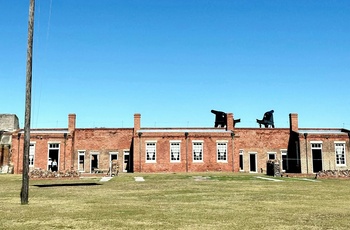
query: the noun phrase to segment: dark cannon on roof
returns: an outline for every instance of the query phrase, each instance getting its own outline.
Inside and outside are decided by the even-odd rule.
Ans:
[[[226,113],[221,111],[211,110],[212,113],[216,115],[215,118],[215,122],[214,127],[226,127],[227,125],[227,115]],[[235,124],[240,122],[240,119],[234,119],[233,122],[233,126],[235,126]]]
[[[265,113],[262,120],[256,119],[258,120],[256,120],[260,127],[260,129],[263,124],[265,127],[266,128],[270,127],[275,128],[274,123],[273,116],[274,110],[270,110],[272,111],[265,112]]]

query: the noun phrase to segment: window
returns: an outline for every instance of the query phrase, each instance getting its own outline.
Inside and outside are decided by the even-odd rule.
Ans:
[[[313,149],[322,149],[322,143],[311,143],[312,150]]]
[[[170,161],[173,162],[180,162],[180,142],[170,142]]]
[[[225,142],[217,142],[217,161],[220,162],[227,162],[227,143]]]
[[[110,161],[117,160],[118,160],[118,152],[110,152]]]
[[[243,159],[244,154],[243,150],[239,150],[239,165],[240,171],[244,171],[244,157]]]
[[[146,144],[146,162],[156,162],[156,142],[149,142],[147,143]]]
[[[49,146],[50,149],[59,149],[59,143],[50,143]]]
[[[268,160],[275,160],[276,158],[276,153],[274,153],[270,152],[269,154],[268,152]]]
[[[194,141],[193,144],[193,161],[196,162],[202,162],[203,160],[203,142]]]
[[[34,143],[30,143],[29,158],[29,167],[34,167],[35,151],[35,145]]]
[[[335,149],[336,161],[336,165],[338,166],[342,166],[346,165],[345,162],[345,143],[335,143]]]

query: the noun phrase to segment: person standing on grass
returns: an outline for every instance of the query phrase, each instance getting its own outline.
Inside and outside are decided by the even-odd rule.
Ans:
[[[55,158],[54,161],[52,163],[52,171],[56,172],[57,170],[57,162]]]

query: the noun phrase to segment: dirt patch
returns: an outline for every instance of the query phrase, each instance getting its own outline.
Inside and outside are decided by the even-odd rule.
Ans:
[[[193,179],[196,181],[207,181],[211,179],[210,177],[197,176],[193,176]]]

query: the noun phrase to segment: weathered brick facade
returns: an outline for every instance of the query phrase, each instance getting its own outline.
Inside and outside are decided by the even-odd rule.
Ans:
[[[137,133],[141,135],[134,138],[134,172],[188,172],[211,171],[238,171],[238,155],[234,155],[232,150],[233,142],[231,135],[231,131],[222,130],[206,129],[199,130],[199,129],[142,129]],[[147,162],[146,153],[147,143],[155,143],[156,149],[156,158],[154,162]],[[180,146],[180,156],[178,161],[171,161],[171,157],[170,146],[172,142],[177,142]],[[224,143],[226,146],[226,157],[222,162],[218,162],[217,157],[217,143]],[[193,143],[202,143],[202,159],[197,162],[194,162]],[[235,163],[235,168],[233,165]]]
[[[33,147],[34,154],[33,165],[30,165],[30,168],[35,168],[48,169],[48,162],[50,145],[55,145],[59,148],[54,150],[58,152],[52,159],[58,161],[58,170],[63,170],[70,169],[73,162],[72,153],[72,146],[73,138],[71,134],[65,129],[33,129],[30,136],[31,150]],[[17,133],[13,137],[12,141],[13,145],[12,152],[12,162],[15,168],[14,173],[22,173],[23,165],[23,151],[24,146],[23,131]]]
[[[350,147],[349,137],[347,133],[341,130],[337,129],[300,129],[299,139],[300,147],[301,171],[303,173],[316,173],[322,170],[340,170],[349,169],[350,161],[350,155],[349,151]],[[340,162],[337,163],[337,158],[336,145],[344,146],[344,163]]]
[[[95,129],[76,129],[74,135],[74,140],[73,167],[78,169],[79,162],[78,161],[79,153],[82,155],[84,152],[84,166],[83,168],[79,166],[79,171],[88,173],[92,172],[94,167],[104,170],[109,169],[110,165],[111,158],[111,154],[116,156],[117,160],[120,170],[130,171],[130,165],[124,165],[125,158],[125,154],[129,154],[132,144],[133,128],[123,128],[117,129],[97,128]],[[98,162],[94,163],[98,165],[93,165],[95,159],[91,159],[97,156]]]
[[[0,114],[0,173],[3,172],[12,172],[13,168],[11,162],[11,156],[12,150],[11,152],[12,142],[12,132],[17,130],[19,129],[19,125],[18,118],[15,114]]]
[[[251,172],[266,172],[266,165],[268,158],[269,154],[275,154],[275,159],[282,160],[282,151],[288,149],[289,135],[290,129],[274,128],[263,128],[259,129],[253,128],[235,128],[235,140],[236,152],[242,151],[241,152],[243,155],[243,167],[240,171]],[[253,164],[254,164],[253,160],[255,160],[255,169]]]
[[[38,168],[47,169],[49,157],[58,161],[58,170],[74,169],[84,173],[92,173],[98,170],[107,172],[111,165],[112,160],[119,165],[119,172],[195,172],[212,171],[266,173],[267,161],[272,159],[279,161],[283,171],[297,173],[314,173],[318,170],[331,169],[350,169],[349,140],[349,130],[341,129],[299,129],[298,124],[298,114],[290,114],[290,128],[240,128],[235,126],[232,112],[227,114],[226,127],[216,128],[147,128],[141,126],[141,114],[134,114],[134,128],[76,128],[76,114],[68,114],[68,129],[35,129],[31,130],[32,159],[31,168]],[[23,145],[23,131],[19,130],[12,133],[11,163],[14,167],[14,173],[22,173]]]

